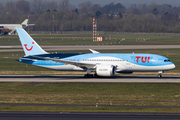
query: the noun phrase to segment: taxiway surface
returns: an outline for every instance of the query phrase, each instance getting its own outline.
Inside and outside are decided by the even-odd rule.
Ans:
[[[180,76],[163,76],[162,78],[158,78],[154,75],[155,76],[138,76],[140,75],[134,76],[135,75],[129,76],[118,76],[110,77],[104,78],[106,77],[94,78],[84,78],[83,75],[48,75],[44,76],[46,75],[40,76],[42,75],[0,75],[0,82],[103,82],[122,83],[120,82],[125,83],[180,83]]]
[[[167,120],[179,120],[180,118],[180,114],[171,114],[153,113],[80,113],[56,112],[0,112],[0,119],[3,120],[25,120],[23,119],[28,120],[57,120],[61,119],[66,120],[103,120],[117,120],[121,119],[126,120],[160,120],[158,119]]]

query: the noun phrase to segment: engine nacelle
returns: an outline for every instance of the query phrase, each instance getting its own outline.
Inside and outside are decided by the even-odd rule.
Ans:
[[[96,67],[96,74],[99,76],[114,76],[116,71],[116,67],[112,65],[100,65]]]

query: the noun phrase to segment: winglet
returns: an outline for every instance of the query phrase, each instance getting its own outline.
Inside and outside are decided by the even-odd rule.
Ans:
[[[90,49],[89,50],[93,53],[100,53],[100,52]]]

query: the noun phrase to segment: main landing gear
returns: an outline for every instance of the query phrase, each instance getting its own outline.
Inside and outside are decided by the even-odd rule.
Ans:
[[[84,77],[87,78],[93,78],[94,77],[95,78],[99,76],[96,74],[85,74]]]
[[[85,74],[84,77],[87,78],[93,78],[94,77],[93,74]]]
[[[91,78],[96,77],[94,78],[98,77],[97,73],[95,71],[95,74],[91,74],[90,75],[91,71],[85,71],[88,73],[83,76],[86,78]]]
[[[89,74],[93,71],[90,70],[85,71],[88,73],[83,76],[86,78],[92,78],[93,76],[93,74]]]
[[[157,73],[160,73],[156,76],[159,77],[161,78],[163,76],[160,74],[164,73],[164,71],[160,71]]]

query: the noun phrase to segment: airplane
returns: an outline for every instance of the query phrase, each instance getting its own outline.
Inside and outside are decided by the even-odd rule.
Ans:
[[[21,28],[25,28],[29,26],[34,26],[34,24],[28,24],[28,19],[26,19],[20,24],[0,24],[0,33],[1,35],[14,34],[16,33],[16,27]]]
[[[54,70],[63,71],[83,71],[88,73],[83,76],[86,77],[110,77],[115,76],[115,73],[130,73],[128,74],[135,72],[158,72],[158,76],[156,77],[162,77],[162,75],[160,75],[166,71],[171,70],[175,68],[175,65],[167,58],[166,57],[154,54],[134,53],[101,53],[95,50],[90,49],[91,53],[48,53],[41,48],[25,30],[21,28],[16,28],[19,37],[24,51],[26,56],[15,59],[20,62],[28,64],[35,66]],[[93,72],[96,74],[91,74],[91,72]]]

